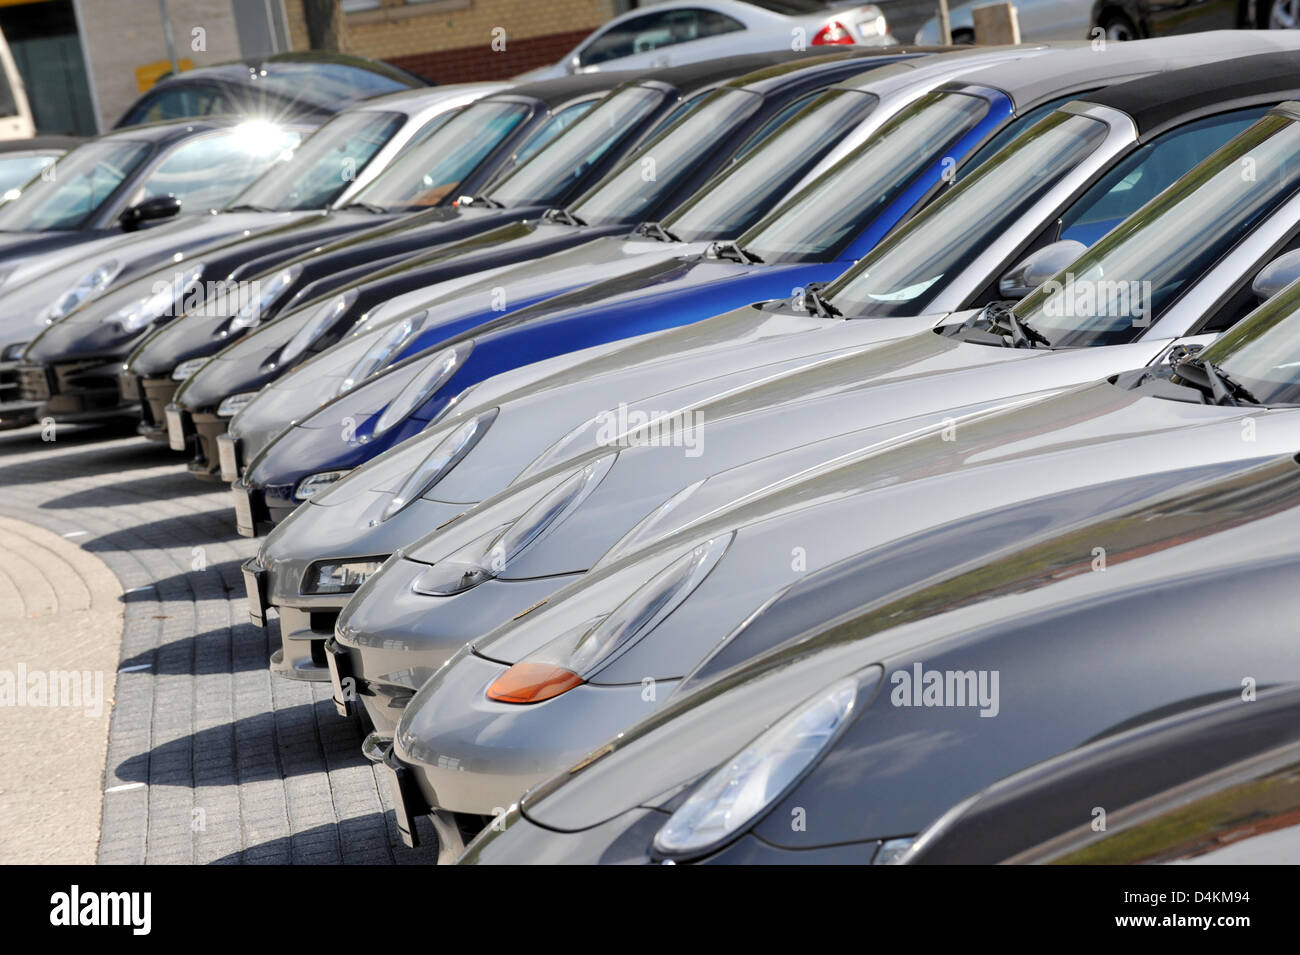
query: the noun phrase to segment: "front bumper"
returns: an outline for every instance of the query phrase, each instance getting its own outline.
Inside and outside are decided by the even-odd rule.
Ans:
[[[179,387],[179,383],[168,378],[152,377],[148,378],[125,372],[120,378],[120,385],[123,395],[129,395],[140,402],[141,424],[137,427],[140,434],[151,440],[163,442],[169,439],[166,415],[166,409]]]
[[[669,814],[660,810],[638,807],[590,828],[576,832],[562,832],[542,827],[514,808],[499,824],[490,827],[466,849],[458,861],[461,865],[525,864],[564,865],[627,864],[651,864],[650,849],[655,834],[669,818]]]
[[[333,691],[332,697],[337,711],[342,717],[362,712],[380,737],[391,738],[405,708],[414,695],[415,689],[396,683],[366,681],[360,674],[356,651],[339,644],[332,636],[323,645]]]
[[[39,404],[42,415],[66,419],[87,419],[139,412],[133,397],[123,395],[120,384],[120,360],[99,357],[43,364],[28,362],[20,363],[17,372],[21,401]]]
[[[277,489],[286,492],[278,495],[268,494],[266,489],[247,485],[241,480],[233,482],[231,490],[236,520],[236,530],[241,536],[254,537],[265,534],[282,521],[301,503],[292,498],[292,487]]]
[[[325,642],[330,636],[347,595],[336,597],[304,598],[304,606],[282,606],[272,602],[268,571],[259,564],[256,558],[250,558],[240,567],[244,578],[251,624],[266,628],[271,610],[275,610],[280,620],[281,648],[273,653],[270,659],[270,668],[273,673],[287,679],[311,682],[329,682],[330,674],[326,659]]]
[[[163,406],[161,411],[165,438],[173,450],[191,452],[192,457],[186,466],[189,472],[202,480],[231,482],[238,478],[237,467],[234,457],[228,463],[223,459],[219,442],[226,434],[228,419],[209,412],[194,412],[169,400]],[[170,394],[174,395],[176,389],[172,389]]]
[[[618,733],[653,713],[659,703],[670,695],[678,680],[659,680],[652,695],[641,684],[613,685],[584,684],[541,703],[522,705],[493,701],[486,696],[487,687],[506,669],[505,665],[465,652],[443,668],[421,689],[418,700],[407,707],[393,742],[396,755],[414,772],[419,790],[430,806],[447,811],[496,816],[534,785],[571,766]]]
[[[669,812],[637,806],[594,826],[578,831],[558,831],[543,827],[518,810],[513,808],[498,827],[490,827],[463,852],[457,864],[659,864],[652,850],[653,837],[669,818]],[[735,865],[871,865],[881,843],[875,840],[799,850],[774,846],[747,832],[714,853],[690,860],[690,864]]]
[[[23,400],[20,379],[18,371],[19,363],[15,361],[0,362],[0,431],[25,426],[37,421],[42,402]]]

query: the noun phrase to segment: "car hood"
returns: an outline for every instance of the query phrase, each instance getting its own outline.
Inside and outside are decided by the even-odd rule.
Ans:
[[[1151,398],[1103,382],[955,424],[955,439],[944,441],[945,425],[901,440],[888,438],[844,456],[840,461],[792,476],[777,456],[717,474],[650,520],[603,558],[582,581],[556,594],[545,610],[499,628],[475,644],[478,652],[493,659],[516,662],[559,633],[614,607],[607,605],[697,543],[735,533],[726,554],[701,586],[654,631],[652,638],[643,639],[592,678],[600,683],[680,676],[692,668],[714,643],[772,594],[807,573],[856,553],[969,514],[973,508],[990,509],[1048,493],[1063,493],[1095,483],[1277,453],[1300,446],[1300,412],[1284,411],[1262,416],[1257,409],[1222,408]],[[1241,440],[1247,418],[1257,440]]]
[[[1295,657],[1282,626],[1244,640],[1223,640],[1238,612],[1250,618],[1294,589],[1278,587],[1279,559],[1295,553],[1297,468],[1291,456],[1221,475],[1189,474],[1187,482],[1135,498],[1127,481],[1098,487],[1095,517],[1071,507],[1077,495],[1040,497],[1041,508],[1019,505],[955,523],[857,559],[799,585],[768,609],[779,618],[782,604],[823,604],[817,631],[703,680],[688,679],[656,713],[613,739],[582,766],[534,789],[521,800],[524,814],[553,829],[577,832],[640,805],[675,809],[689,784],[719,766],[780,714],[847,674],[894,673],[923,658],[926,668],[997,669],[1000,673],[1000,719],[982,719],[974,709],[947,707],[920,710],[892,705],[893,680],[865,681],[857,719],[808,776],[754,825],[755,834],[791,846],[788,805],[816,806],[825,828],[799,846],[905,835],[917,831],[953,803],[1008,771],[1211,694],[1239,692],[1241,673],[1268,672],[1270,681],[1294,678]],[[1062,504],[1073,520],[1024,526],[1026,509],[1037,519],[1049,515]],[[1091,573],[1094,546],[1112,555],[1108,573]],[[418,717],[418,693],[399,732]],[[1114,665],[1139,653],[1142,666]],[[840,608],[850,614],[826,626]]]
[[[30,354],[37,360],[48,360],[117,348],[141,334],[124,335],[109,328],[103,320],[120,308],[148,295],[161,274],[184,271],[191,263],[204,261],[205,252],[220,256],[225,246],[257,234],[289,229],[306,220],[317,221],[324,215],[318,212],[267,213],[239,212],[189,217],[179,222],[117,238],[110,243],[93,245],[94,258],[80,257],[78,261],[45,272],[25,283],[22,288],[0,297],[10,307],[4,320],[40,331],[42,344]],[[39,314],[87,273],[107,261],[117,261],[122,268],[117,280],[105,291],[55,323],[46,326]],[[205,273],[204,281],[218,277]],[[159,264],[168,262],[173,265],[159,269]]]
[[[465,333],[500,316],[590,280],[593,267],[603,259],[611,273],[631,268],[631,255],[617,252],[627,246],[665,247],[660,243],[585,236],[591,230],[543,224],[533,221],[507,224],[415,259],[398,256],[399,262],[356,265],[356,281],[346,281],[350,272],[311,284],[295,297],[300,304],[222,350],[220,357],[226,361],[189,383],[177,401],[192,410],[215,406],[228,394],[253,390],[293,370],[277,365],[278,353],[325,301],[352,288],[358,292],[357,300],[340,319],[340,328],[306,353],[305,361],[325,350],[367,313],[381,307],[388,316],[418,307],[429,310],[422,328],[446,338]],[[132,360],[133,367],[167,364],[150,342]],[[535,282],[534,274],[551,275],[572,261],[591,261],[585,269],[571,264],[552,280],[551,291]],[[176,364],[179,343],[202,340],[191,334],[170,347],[172,365]],[[576,242],[578,246],[545,255],[549,247]],[[590,245],[602,248],[593,255],[582,254]],[[550,273],[539,263],[551,263]],[[215,323],[210,335],[220,331]]]

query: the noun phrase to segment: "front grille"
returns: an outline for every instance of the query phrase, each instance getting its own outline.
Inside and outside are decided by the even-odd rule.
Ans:
[[[21,383],[17,364],[12,362],[0,363],[0,404],[5,404],[21,400],[22,396]]]
[[[47,401],[52,393],[51,377],[49,369],[43,365],[20,365],[17,369],[17,378],[22,399],[29,401]]]

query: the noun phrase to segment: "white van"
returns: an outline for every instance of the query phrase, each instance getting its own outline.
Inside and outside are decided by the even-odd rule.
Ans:
[[[0,103],[0,140],[30,139],[35,133],[34,123],[23,83],[2,32],[0,32]]]

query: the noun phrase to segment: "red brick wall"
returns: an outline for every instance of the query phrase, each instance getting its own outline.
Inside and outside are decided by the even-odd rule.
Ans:
[[[438,83],[468,82],[509,78],[525,71],[556,62],[589,34],[589,29],[522,39],[510,38],[505,51],[493,51],[489,43],[411,55],[386,57],[388,62]]]

